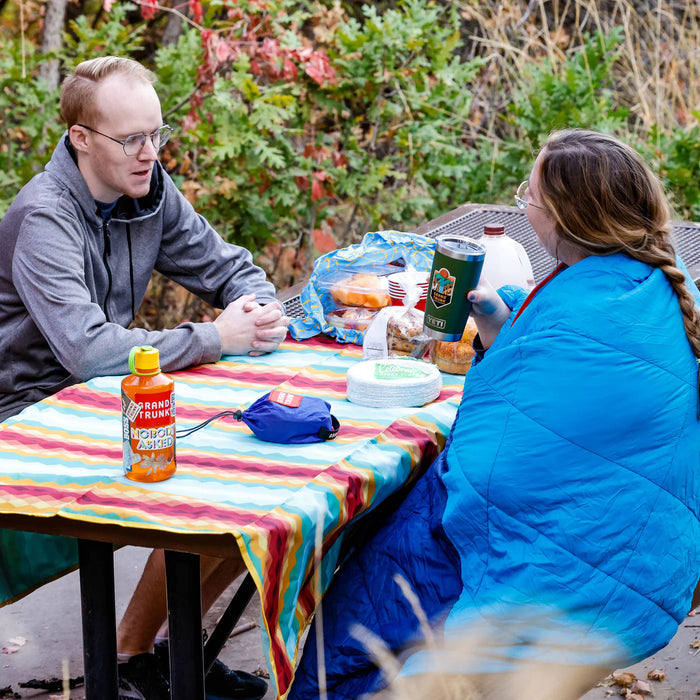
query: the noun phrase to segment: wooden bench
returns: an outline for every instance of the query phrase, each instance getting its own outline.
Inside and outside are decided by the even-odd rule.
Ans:
[[[476,237],[482,234],[485,223],[501,223],[505,225],[506,233],[523,245],[531,261],[536,282],[544,278],[554,268],[554,261],[542,248],[526,216],[526,211],[513,206],[478,204],[465,204],[445,214],[418,227],[415,232],[432,238],[442,234],[456,234]],[[700,286],[700,224],[678,221],[674,221],[673,226],[676,248],[687,267],[694,281]],[[300,295],[304,282],[279,293],[278,297],[285,305],[287,315],[301,318],[304,314],[300,301]]]

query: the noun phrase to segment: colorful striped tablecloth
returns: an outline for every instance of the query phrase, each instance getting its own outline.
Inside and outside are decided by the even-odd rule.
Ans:
[[[222,410],[243,409],[272,388],[326,398],[342,427],[334,441],[302,445],[283,445],[259,441],[245,424],[229,418],[219,419],[177,443],[177,471],[173,478],[156,484],[135,483],[122,476],[120,377],[104,377],[70,387],[0,424],[0,513],[64,518],[182,534],[183,541],[191,534],[233,534],[259,592],[271,675],[281,698],[291,683],[299,639],[333,574],[346,525],[387,498],[431,462],[443,446],[461,398],[463,377],[443,374],[443,389],[437,401],[420,408],[368,408],[347,402],[345,374],[349,367],[361,360],[361,348],[316,338],[301,342],[284,342],[278,351],[258,358],[226,357],[220,362],[174,373],[178,431],[198,424]],[[314,553],[316,542],[322,543],[321,567]]]

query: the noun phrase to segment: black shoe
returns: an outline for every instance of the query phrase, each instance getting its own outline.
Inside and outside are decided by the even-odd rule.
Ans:
[[[143,653],[131,657],[127,662],[118,664],[118,700],[169,700],[170,696],[168,679],[161,673],[159,661],[153,653]]]
[[[205,678],[205,688],[206,700],[260,700],[265,694],[267,690],[267,682],[263,679],[245,671],[233,671],[217,658]]]
[[[244,671],[235,671],[227,667],[224,663],[216,659],[205,679],[205,690],[206,700],[260,700],[265,694],[267,690],[267,682],[263,679]],[[161,673],[169,679],[169,647],[167,642],[159,642],[154,649],[155,655],[159,663]]]

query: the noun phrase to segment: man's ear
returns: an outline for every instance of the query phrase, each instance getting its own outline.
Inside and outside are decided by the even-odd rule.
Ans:
[[[84,128],[78,125],[73,125],[69,130],[69,136],[71,144],[76,152],[88,152],[88,131]]]

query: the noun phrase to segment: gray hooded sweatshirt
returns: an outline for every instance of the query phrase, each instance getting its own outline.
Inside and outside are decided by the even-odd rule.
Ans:
[[[275,291],[262,269],[253,264],[249,250],[227,243],[191,206],[159,163],[155,163],[149,195],[137,200],[122,195],[105,225],[79,169],[66,134],[60,141],[47,167],[23,188],[0,223],[0,420],[68,385],[101,375],[128,374],[128,353],[133,346],[148,344],[159,349],[162,370],[169,371],[218,360],[222,354],[219,334],[212,323],[184,323],[173,329],[158,331],[128,329],[145,294],[154,268],[212,305],[221,309],[242,294],[253,293],[262,305],[274,300]]]

